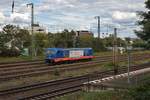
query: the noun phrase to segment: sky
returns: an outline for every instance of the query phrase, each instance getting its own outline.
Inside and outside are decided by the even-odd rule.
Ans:
[[[135,37],[137,36],[133,33],[135,29],[139,29],[139,26],[137,26],[137,21],[139,18],[139,16],[137,16],[137,11],[146,11],[145,6],[144,4],[145,0],[14,0],[15,4],[14,11],[14,13],[10,12],[12,11],[12,4],[13,0],[0,0],[0,30],[4,25],[9,24],[13,24],[22,26],[28,26],[30,25],[31,17],[31,8],[26,6],[26,4],[30,3],[34,3],[34,23],[38,23],[42,26],[46,27],[49,31],[53,32],[62,31],[63,29],[84,30],[88,30],[93,32],[96,37],[97,35],[97,20],[94,16],[100,16],[101,20],[101,34],[104,33],[113,33],[113,28],[118,28],[118,36],[121,37]]]

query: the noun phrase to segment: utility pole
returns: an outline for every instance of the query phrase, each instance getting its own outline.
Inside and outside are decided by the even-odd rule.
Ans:
[[[101,30],[100,26],[101,28],[100,22],[101,24],[100,20],[100,16],[96,16],[95,18],[97,18],[98,22],[98,31],[97,29],[98,33],[98,38],[100,39]]]
[[[127,68],[128,74],[128,84],[130,84],[130,73],[131,61],[131,56],[132,44],[133,42],[129,39],[129,40],[127,44],[127,48],[128,60],[128,70]]]
[[[31,29],[32,41],[31,46],[32,44],[32,60],[35,55],[35,46],[34,41],[35,43],[34,36],[34,4],[32,3],[27,4],[27,7],[30,6],[31,6]]]
[[[79,46],[79,35],[80,31],[76,31],[74,37],[73,43],[73,47],[76,48]]]
[[[130,63],[131,61],[130,50],[128,50],[128,83],[130,83],[130,68],[131,64]]]
[[[114,32],[113,41],[113,57],[114,71],[115,76],[118,72],[118,70],[117,57],[118,48],[117,45],[117,28],[114,28]]]

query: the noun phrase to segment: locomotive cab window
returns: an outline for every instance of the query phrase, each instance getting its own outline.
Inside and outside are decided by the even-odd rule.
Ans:
[[[62,52],[61,51],[57,51],[58,54]]]
[[[57,53],[53,50],[47,50],[47,54],[51,54],[49,55],[54,54]]]

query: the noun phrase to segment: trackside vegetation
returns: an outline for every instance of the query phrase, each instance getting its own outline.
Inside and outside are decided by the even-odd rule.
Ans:
[[[55,100],[132,100],[130,99],[125,99],[125,93],[124,92],[110,91],[105,91],[101,92],[82,92],[74,94],[67,96],[57,99]]]
[[[97,92],[81,92],[73,94],[66,96],[65,96],[61,98],[55,99],[58,100],[149,100],[150,96],[150,79],[149,81],[145,83],[135,87],[133,87],[125,91],[121,90],[123,91],[111,90],[105,90]]]

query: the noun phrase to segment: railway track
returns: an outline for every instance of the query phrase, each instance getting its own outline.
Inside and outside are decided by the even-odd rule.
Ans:
[[[44,64],[44,61],[42,60],[32,60],[30,61],[26,61],[14,62],[4,63],[0,63],[0,69],[4,68],[5,69],[6,68],[11,69],[15,68],[13,69],[17,68],[15,69],[20,68],[28,68],[28,65],[35,65]],[[110,58],[112,58],[112,56],[96,56],[96,59],[102,60],[106,60]],[[146,53],[144,54],[137,54],[139,55],[133,54],[133,56],[139,56],[146,55],[150,55],[148,52],[148,54]],[[125,56],[127,55],[121,55],[121,57]]]
[[[43,62],[45,61],[34,61],[32,62],[28,62],[20,63],[10,64],[6,64],[2,65],[4,64],[0,65],[0,69],[3,70],[12,70],[15,69],[13,70],[22,69],[29,68],[33,68],[37,66],[38,67],[41,65],[49,66]],[[106,60],[111,58],[111,56],[106,56],[102,57],[97,57],[96,60]],[[50,66],[53,67],[58,65],[52,65],[54,66]],[[66,65],[68,64],[64,64],[60,66]],[[75,62],[74,64],[76,64]],[[34,65],[34,66],[33,67],[33,65]]]
[[[77,69],[89,68],[89,67],[98,65],[103,62],[108,62],[112,61],[111,55],[110,57],[102,58],[100,58],[94,61],[89,62],[69,64],[63,65],[56,65],[52,67],[50,66],[44,65],[46,64],[36,65],[28,65],[28,67],[16,67],[10,68],[12,67],[6,68],[0,68],[0,81],[2,81],[11,79],[16,78],[30,76],[39,75],[47,73],[52,74],[57,70],[61,71],[60,72],[66,71],[79,70]],[[139,55],[132,58],[134,60],[140,60],[150,58],[150,55]],[[127,58],[123,56],[118,60],[123,61],[125,61]]]
[[[89,74],[76,77],[74,77],[58,80],[45,82],[22,87],[14,88],[6,90],[0,91],[0,99],[5,100],[46,100],[50,98],[53,98],[57,96],[63,95],[68,93],[72,93],[78,91],[80,91],[83,83],[86,82],[97,79],[100,79],[105,77],[112,76],[114,72],[113,70],[109,70],[107,71],[106,71],[94,73]],[[132,66],[130,69],[130,71],[133,71],[145,68],[150,67],[150,63],[144,63],[146,64]],[[123,68],[118,69],[119,74],[127,72],[127,68],[125,67]]]
[[[32,65],[44,63],[43,60],[33,60],[29,61],[24,61],[12,62],[4,63],[0,63],[0,68],[11,67],[19,66],[28,65]]]
[[[21,61],[11,62],[5,63],[7,62],[1,63],[0,64],[0,68],[11,67],[19,66],[24,67],[26,65],[31,65],[44,64],[44,60],[31,60],[29,61]],[[96,56],[97,59],[103,59],[113,57],[111,56]]]

